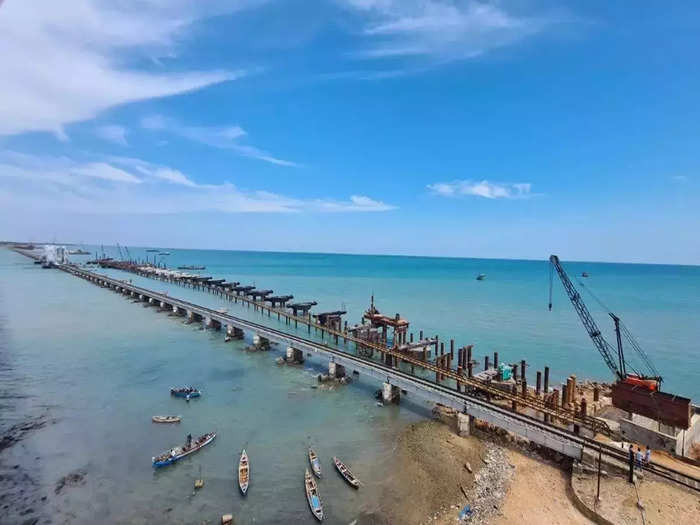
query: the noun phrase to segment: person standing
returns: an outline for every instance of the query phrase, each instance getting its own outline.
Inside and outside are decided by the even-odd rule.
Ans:
[[[631,443],[629,446],[629,469],[628,482],[630,483],[634,483],[634,467],[635,457],[634,453],[633,446]]]
[[[651,451],[648,445],[646,448],[644,456],[644,463],[647,467],[650,463],[651,455]]]

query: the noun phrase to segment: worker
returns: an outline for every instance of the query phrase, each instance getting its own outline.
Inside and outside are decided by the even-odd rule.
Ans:
[[[641,451],[641,449],[638,445],[636,452],[636,463],[639,468],[641,468],[642,467],[643,455]]]
[[[633,484],[634,480],[634,457],[635,459],[634,453],[633,446],[631,443],[629,446],[629,469],[628,482]]]
[[[191,445],[192,441],[192,435],[190,434],[188,434],[187,439],[187,447],[188,449]]]
[[[650,463],[651,455],[651,451],[648,445],[646,448],[644,456],[644,463],[647,467]]]

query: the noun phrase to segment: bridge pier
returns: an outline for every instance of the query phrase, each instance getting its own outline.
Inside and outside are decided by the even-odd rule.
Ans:
[[[244,337],[244,333],[242,329],[236,327],[231,325],[227,325],[226,332],[226,336],[229,340],[233,339],[242,340]]]
[[[400,397],[400,388],[387,382],[383,382],[382,397],[384,403],[399,403]]]
[[[186,319],[186,324],[190,324],[194,322],[195,320],[195,314],[193,311],[189,310],[187,310],[186,313],[187,321]]]
[[[345,376],[345,367],[333,361],[329,361],[328,371],[328,375],[332,378],[340,379]]]
[[[253,345],[257,350],[261,350],[265,351],[270,349],[270,340],[258,334],[255,334],[253,338]]]
[[[286,363],[296,363],[300,364],[304,362],[304,356],[302,351],[291,347],[287,347],[286,352]]]
[[[457,415],[457,431],[458,435],[463,437],[471,435],[473,427],[473,418],[469,414],[458,412]]]

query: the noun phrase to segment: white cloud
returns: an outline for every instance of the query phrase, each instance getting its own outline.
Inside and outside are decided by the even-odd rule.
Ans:
[[[43,157],[5,151],[0,153],[0,206],[11,210],[34,209],[79,213],[109,214],[148,213],[171,214],[207,211],[238,213],[351,212],[371,212],[391,210],[395,207],[365,196],[355,195],[346,200],[296,198],[260,190],[244,190],[228,182],[221,184],[199,184],[176,169],[129,157],[108,157],[103,159],[77,160],[65,157]]]
[[[532,187],[530,183],[493,183],[486,180],[479,181],[461,180],[437,183],[426,186],[432,194],[447,197],[470,196],[476,196],[491,199],[520,199],[530,197],[534,195],[531,191]]]
[[[128,144],[126,138],[127,131],[125,127],[117,125],[104,125],[96,128],[96,133],[99,138],[123,146],[127,146]]]
[[[368,58],[407,57],[420,57],[443,61],[471,58],[503,46],[509,45],[541,31],[554,20],[550,16],[541,15],[531,16],[519,14],[505,6],[509,2],[486,2],[465,0],[338,0],[364,17],[365,23],[362,33],[371,41],[371,45],[356,53],[360,57]]]
[[[51,0],[11,0],[0,3],[0,77],[2,81],[2,95],[0,99],[0,135],[9,135],[32,131],[48,131],[65,141],[64,125],[93,118],[101,112],[117,105],[153,98],[180,94],[243,76],[244,71],[186,71],[173,73],[133,67],[126,65],[174,53],[176,41],[191,23],[208,14],[241,8],[252,2],[238,2],[225,7],[219,2],[186,2],[182,0],[137,0],[118,2],[103,0],[73,0],[68,4]]]
[[[183,138],[202,143],[217,148],[231,150],[242,156],[249,157],[282,166],[298,166],[297,163],[275,157],[265,151],[250,145],[241,144],[239,140],[247,135],[246,131],[239,126],[191,126],[180,123],[173,119],[167,118],[161,115],[149,115],[141,119],[141,126],[145,129],[158,132],[170,133]]]

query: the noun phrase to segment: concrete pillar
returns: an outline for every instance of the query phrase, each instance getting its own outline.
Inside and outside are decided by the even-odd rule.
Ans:
[[[600,393],[600,389],[599,385],[595,385],[594,387],[593,398],[594,402],[598,402],[599,401]]]
[[[514,381],[517,381],[518,377],[518,369],[517,365],[512,365],[512,376]]]
[[[546,394],[549,390],[549,371],[550,371],[548,366],[545,366],[544,371],[544,391]]]
[[[269,350],[270,346],[270,341],[266,338],[257,334],[255,334],[253,338],[253,345],[259,350]]]
[[[451,362],[454,358],[454,339],[450,339],[450,360]]]
[[[332,361],[329,361],[328,371],[329,371],[328,375],[334,378],[339,379],[345,376],[345,367]]]
[[[174,305],[172,307],[172,312],[175,314],[179,313],[178,312],[178,307]]]
[[[536,393],[537,397],[539,397],[541,393],[541,385],[542,375],[541,371],[537,371],[536,376]]]
[[[484,358],[484,370],[488,370],[489,368],[489,357],[487,354]]]
[[[194,322],[194,312],[190,310],[187,310],[187,322],[188,324]]]
[[[382,398],[385,403],[398,403],[400,398],[400,390],[398,387],[385,382],[383,385],[382,394]]]
[[[465,437],[471,435],[472,418],[470,415],[459,412],[457,414],[457,431],[459,436]]]
[[[566,406],[567,402],[567,390],[568,384],[566,383],[562,383],[561,386],[561,390],[562,394],[561,399],[561,405],[562,407]]]
[[[571,375],[568,379],[567,377],[566,386],[566,390],[565,403],[569,405],[572,401],[573,397],[573,381]]]
[[[521,360],[521,378],[524,383],[526,380],[526,362],[525,360]]]
[[[160,308],[165,309],[166,303],[164,301],[160,301]]]
[[[494,352],[494,368],[498,369],[499,363],[499,356],[498,352]]]
[[[571,376],[572,384],[570,395],[570,400],[572,403],[575,402],[576,397],[577,393],[576,375],[572,374]]]

